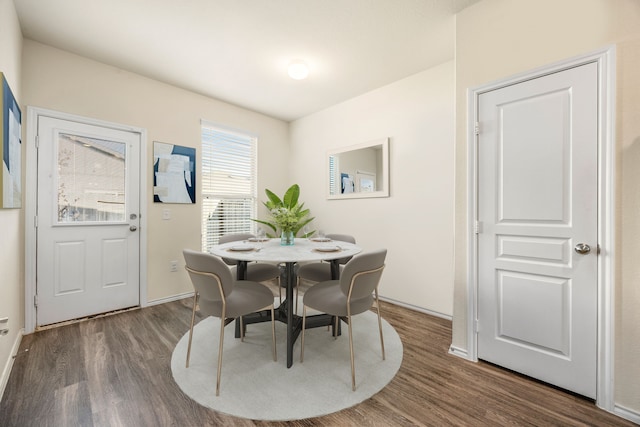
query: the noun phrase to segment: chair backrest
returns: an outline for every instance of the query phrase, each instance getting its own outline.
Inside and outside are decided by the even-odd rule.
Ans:
[[[354,244],[356,243],[356,239],[353,236],[345,234],[339,234],[331,233],[333,234],[328,234],[325,236],[332,240],[346,242]],[[346,257],[338,260],[339,263],[344,265],[345,264],[353,257]]]
[[[340,277],[340,286],[345,295],[349,294],[351,288],[351,300],[354,301],[371,295],[376,288],[380,280],[384,266],[387,250],[385,249],[379,249],[377,250],[360,254],[353,257],[345,266]]]
[[[235,241],[241,241],[256,237],[250,233],[236,233],[234,234],[228,234],[224,235],[219,238],[219,243],[222,244]],[[238,261],[226,258],[221,258],[225,263],[229,265],[236,265]]]
[[[220,258],[213,255],[184,248],[183,253],[187,269],[195,290],[199,295],[200,307],[203,312],[208,315],[214,314],[210,308],[217,303],[221,301],[233,291],[234,282],[233,276],[229,268]],[[221,288],[224,294],[219,293]]]

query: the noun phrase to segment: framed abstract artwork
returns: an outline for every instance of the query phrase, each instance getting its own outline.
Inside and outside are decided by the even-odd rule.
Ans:
[[[194,204],[196,197],[196,149],[194,148],[154,141],[154,160],[153,171],[154,175],[153,179],[154,187],[153,192],[154,198],[154,202],[163,203]]]
[[[21,165],[21,111],[3,73],[0,71],[0,96],[2,115],[2,119],[0,122],[0,133],[2,136],[2,144],[0,148],[2,155],[2,175],[0,176],[1,208],[21,208],[22,204]]]

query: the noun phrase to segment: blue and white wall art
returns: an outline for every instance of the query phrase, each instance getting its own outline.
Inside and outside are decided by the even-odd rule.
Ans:
[[[159,142],[155,141],[154,146],[154,202],[167,203],[171,203],[194,204],[196,199],[196,177],[195,173],[196,169],[196,149],[194,148]]]

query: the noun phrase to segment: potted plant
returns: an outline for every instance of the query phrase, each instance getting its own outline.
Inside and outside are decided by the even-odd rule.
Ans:
[[[304,203],[299,203],[300,188],[296,183],[288,188],[282,199],[268,189],[265,190],[268,200],[262,204],[268,209],[271,216],[271,221],[252,219],[269,227],[275,234],[266,233],[270,237],[276,237],[280,235],[282,245],[292,245],[295,237],[300,230],[315,218],[310,216],[310,210],[304,208]],[[313,232],[308,232],[304,237],[313,234]]]

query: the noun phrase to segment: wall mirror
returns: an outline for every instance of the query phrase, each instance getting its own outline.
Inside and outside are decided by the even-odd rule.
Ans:
[[[366,198],[375,197],[389,197],[389,141],[387,137],[371,141],[328,151],[328,199]]]

